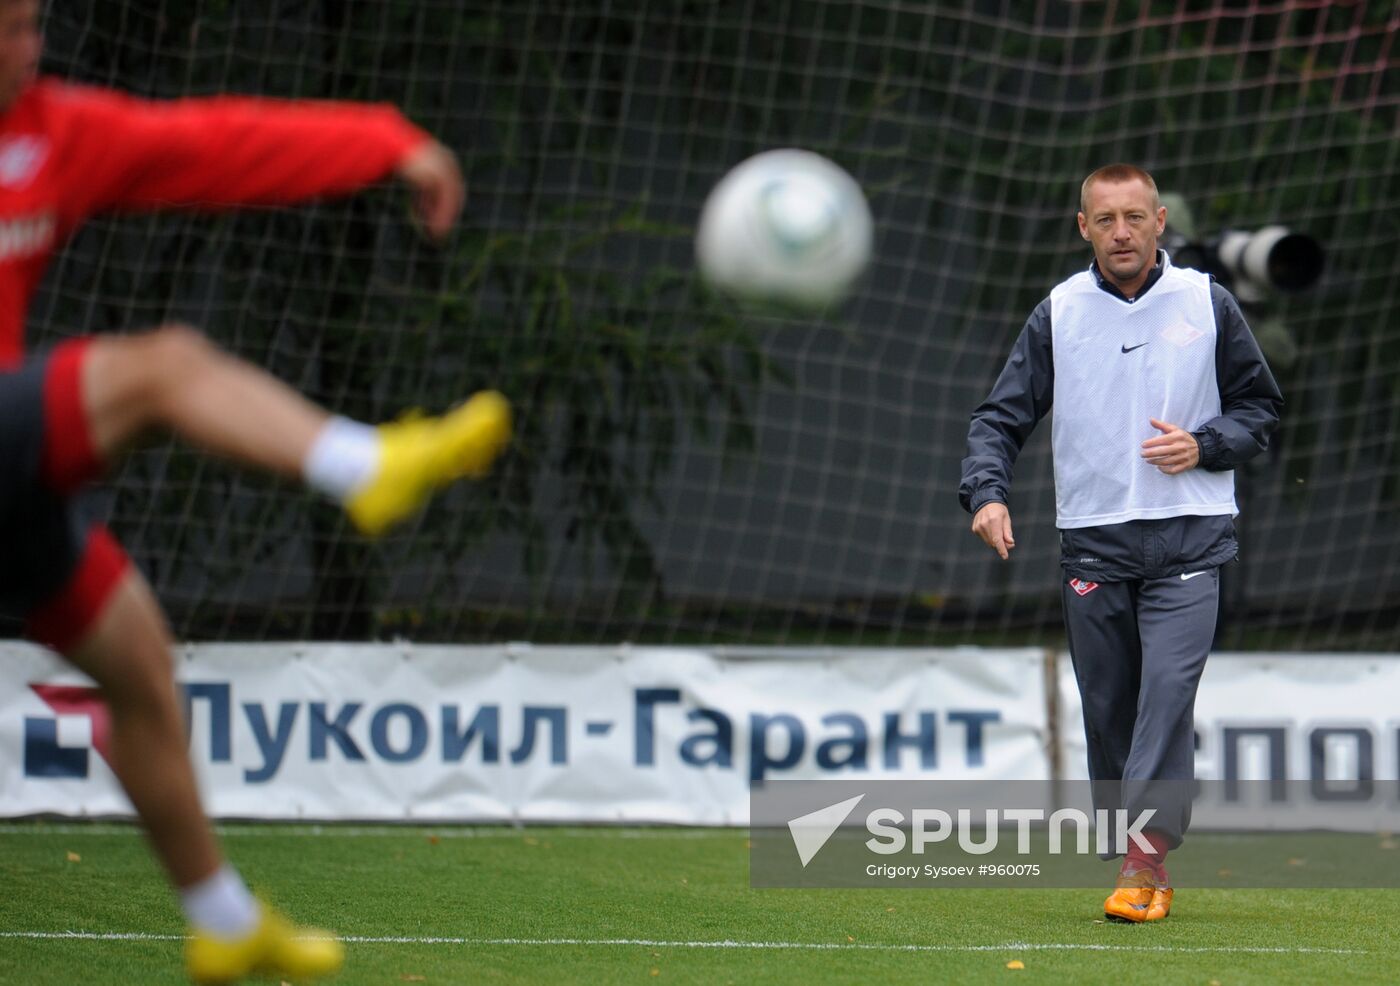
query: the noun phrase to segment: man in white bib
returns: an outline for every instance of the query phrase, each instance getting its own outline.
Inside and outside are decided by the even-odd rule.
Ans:
[[[1056,286],[1031,315],[991,393],[972,415],[959,493],[975,533],[1005,560],[1015,545],[1008,504],[1012,466],[1037,422],[1054,407],[1052,437],[1066,630],[1082,701],[1095,808],[1156,809],[1145,835],[1151,851],[1134,844],[1124,858],[1115,889],[1105,903],[1106,917],[1135,923],[1166,918],[1174,895],[1163,862],[1167,851],[1180,845],[1190,817],[1189,783],[1194,778],[1193,703],[1215,630],[1221,565],[1236,558],[1234,468],[1264,450],[1283,406],[1279,389],[1233,296],[1205,274],[1174,266],[1158,244],[1167,220],[1151,175],[1136,166],[1117,163],[1094,171],[1082,184],[1078,228],[1095,253],[1091,267]]]

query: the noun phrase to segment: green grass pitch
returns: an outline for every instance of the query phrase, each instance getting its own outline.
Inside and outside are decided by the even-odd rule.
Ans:
[[[1175,913],[1160,925],[1126,926],[1101,923],[1102,890],[750,890],[745,834],[734,830],[569,828],[377,828],[232,825],[223,829],[227,851],[255,888],[300,920],[329,926],[349,938],[347,967],[335,983],[874,983],[1235,984],[1400,982],[1395,930],[1400,923],[1400,890],[1236,890],[1179,888]],[[122,825],[0,825],[0,984],[180,984],[181,916],[138,834]]]

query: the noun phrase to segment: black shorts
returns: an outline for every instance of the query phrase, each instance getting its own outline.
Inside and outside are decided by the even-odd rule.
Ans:
[[[99,472],[102,466],[93,447],[82,402],[81,376],[89,339],[66,341],[45,355],[28,360],[16,370],[0,371],[0,553],[0,623],[8,635],[20,631],[49,646],[65,650],[88,630],[126,568],[126,559],[104,528],[87,515],[77,494],[86,480]]]

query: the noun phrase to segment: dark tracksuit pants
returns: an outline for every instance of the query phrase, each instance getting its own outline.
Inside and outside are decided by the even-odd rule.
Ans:
[[[1148,806],[1157,811],[1145,828],[1163,834],[1170,848],[1179,845],[1189,823],[1194,762],[1193,708],[1198,685],[1215,632],[1219,586],[1218,566],[1161,577],[1095,583],[1067,576],[1061,588],[1069,646],[1082,702],[1095,809],[1128,809],[1129,819]]]

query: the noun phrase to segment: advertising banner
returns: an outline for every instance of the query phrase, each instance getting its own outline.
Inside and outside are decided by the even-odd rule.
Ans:
[[[1047,656],[1041,649],[697,649],[672,647],[464,646],[293,644],[182,646],[176,669],[189,718],[189,745],[209,813],[222,818],[622,822],[742,825],[748,821],[750,787],[775,778],[1049,779],[1051,774]],[[4,814],[125,815],[131,811],[108,767],[109,715],[92,683],[52,654],[26,644],[0,647],[0,809]]]
[[[1393,655],[1218,653],[1208,659],[1196,699],[1194,725],[1198,788],[1192,825],[1198,828],[1261,828],[1393,831],[1396,819],[1395,783],[1400,771],[1400,659]],[[1060,774],[1074,781],[1087,777],[1087,759],[1079,693],[1067,655],[1058,662]],[[1242,814],[1242,805],[1255,810]]]

